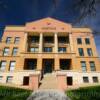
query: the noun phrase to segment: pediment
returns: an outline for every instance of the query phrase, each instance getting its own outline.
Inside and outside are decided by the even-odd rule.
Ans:
[[[51,17],[47,18],[46,18],[31,22],[27,23],[25,27],[26,31],[31,32],[29,31],[36,32],[71,32],[71,28],[72,28],[71,24],[68,24],[66,23],[53,18],[49,18]]]

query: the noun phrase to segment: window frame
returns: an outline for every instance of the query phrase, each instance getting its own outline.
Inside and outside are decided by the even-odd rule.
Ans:
[[[87,52],[88,56],[93,56],[93,53],[92,48],[87,48]]]
[[[19,44],[20,41],[20,37],[15,37],[14,44]],[[19,40],[17,40],[18,38]]]
[[[93,76],[92,79],[93,79],[93,83],[98,83],[99,81],[97,76]],[[94,79],[95,77],[96,79],[97,80]]]
[[[3,51],[3,56],[8,56],[9,54],[10,48],[9,47],[5,47]],[[7,50],[7,51],[6,52],[6,50]]]
[[[86,72],[87,70],[87,68],[86,61],[81,61],[81,66],[83,72]],[[84,63],[84,67],[82,64],[82,63]],[[85,69],[85,70],[84,71],[84,69]]]
[[[83,82],[85,83],[89,83],[89,77],[87,76],[83,76]],[[85,80],[85,78],[86,78],[86,79]]]
[[[6,44],[10,44],[11,42],[12,37],[7,37],[6,40]],[[10,40],[9,41],[9,39],[10,39]]]
[[[12,83],[13,77],[14,76],[7,76],[6,81],[6,83]],[[7,79],[11,78],[10,79],[10,80]]]
[[[18,52],[18,48],[19,47],[14,47],[12,53],[13,56],[16,56]],[[17,51],[13,51],[16,50],[17,50]],[[15,53],[14,54],[14,52],[15,52]]]
[[[10,61],[9,70],[10,71],[14,71],[15,70],[16,62],[17,61]],[[14,66],[10,65],[13,63],[14,63]]]
[[[90,45],[90,38],[85,38],[85,43],[86,45]]]
[[[42,51],[49,53],[53,52],[52,51],[52,47],[45,47],[43,48],[44,50]],[[51,49],[51,50],[50,51],[50,49]]]
[[[96,71],[95,61],[91,61],[89,62],[91,71]],[[91,64],[92,62],[92,66]],[[93,67],[95,68],[92,68]]]
[[[66,53],[67,52],[67,48],[65,47],[58,47],[58,52],[61,53]],[[60,49],[61,49],[61,50],[60,51]],[[64,49],[65,49],[65,50],[64,51]]]
[[[84,56],[84,49],[82,48],[78,48],[79,56]]]
[[[77,44],[81,45],[82,43],[82,38],[77,38]]]
[[[7,63],[7,61],[6,60],[2,60],[0,65],[0,69],[1,71],[5,71]],[[5,69],[2,69],[2,64],[4,61],[5,63],[5,65],[3,67]]]

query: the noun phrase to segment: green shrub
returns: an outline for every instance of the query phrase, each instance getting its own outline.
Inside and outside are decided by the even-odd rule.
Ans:
[[[23,89],[16,88],[10,87],[0,86],[0,100],[26,100],[28,96],[32,93],[32,91]]]
[[[65,93],[67,93],[67,97],[68,95],[71,99],[72,100],[100,100],[100,86],[93,86],[91,87],[87,87],[81,88],[74,90],[70,90]]]

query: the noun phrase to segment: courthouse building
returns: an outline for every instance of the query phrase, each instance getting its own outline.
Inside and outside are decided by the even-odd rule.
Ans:
[[[52,84],[51,89],[53,85],[52,82],[55,81],[56,83],[54,87],[62,88],[73,87],[78,87],[86,85],[92,85],[99,84],[100,80],[100,63],[96,48],[95,42],[94,41],[94,37],[90,28],[76,28],[74,27],[70,24],[51,18],[45,18],[43,19],[26,23],[26,25],[24,26],[6,26],[4,30],[2,38],[0,44],[0,83],[6,84],[10,84],[22,86],[28,86],[33,89],[37,89],[41,87],[44,84],[42,80],[46,77],[50,78],[50,79],[45,80],[48,85],[48,87]],[[42,82],[41,85],[40,84],[39,86],[40,82]]]

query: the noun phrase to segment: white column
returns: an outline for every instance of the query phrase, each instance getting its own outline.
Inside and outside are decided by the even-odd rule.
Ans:
[[[39,46],[39,53],[42,53],[43,45],[43,33],[40,33]]]
[[[73,44],[73,40],[72,35],[73,34],[69,33],[69,36],[70,48],[72,54],[74,51]]]
[[[55,44],[54,42],[55,49],[55,53],[59,52],[58,51],[58,37],[56,32],[54,35],[54,40]]]
[[[27,50],[28,44],[27,39],[28,41],[27,37],[28,39],[28,33],[25,33],[24,38],[23,51],[24,52],[28,51]]]

